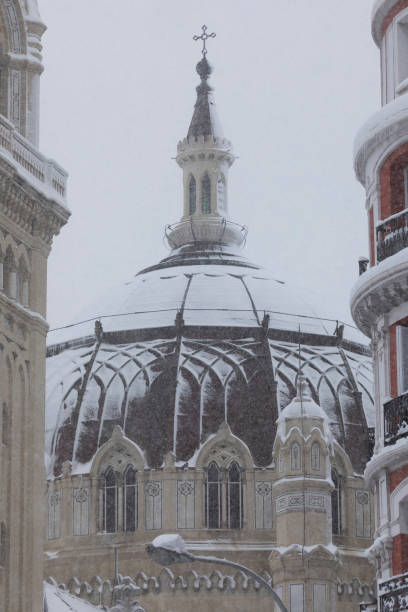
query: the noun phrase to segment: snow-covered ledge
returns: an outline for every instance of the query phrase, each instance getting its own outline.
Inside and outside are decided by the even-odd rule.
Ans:
[[[408,127],[408,95],[401,95],[384,106],[373,115],[368,120],[357,133],[354,143],[354,167],[357,178],[365,187],[367,180],[367,174],[366,170],[369,158],[376,151],[376,159],[370,163],[370,173],[378,166],[378,161],[383,159],[402,144],[407,141]]]
[[[401,0],[376,0],[373,7],[372,12],[372,35],[377,45],[380,46],[381,42],[382,34],[382,30],[383,24],[387,16],[390,12]]]
[[[371,328],[382,313],[389,312],[400,304],[406,301],[408,297],[404,288],[406,284],[406,277],[408,270],[408,247],[372,267],[359,277],[352,289],[350,306],[352,315],[359,328],[369,337]]]
[[[408,438],[402,438],[392,445],[383,448],[371,458],[366,467],[364,476],[367,486],[371,487],[376,476],[382,469],[394,470],[402,465],[406,464],[408,456]]]

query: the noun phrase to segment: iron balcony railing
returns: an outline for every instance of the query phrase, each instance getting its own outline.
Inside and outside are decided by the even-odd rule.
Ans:
[[[408,609],[408,572],[394,577],[386,581],[379,584],[378,592],[380,604],[379,608],[379,612],[406,612]]]
[[[389,445],[393,444],[399,439],[408,436],[408,394],[404,394],[385,403],[384,406],[384,444]]]
[[[408,209],[404,209],[404,210],[391,216],[377,225],[376,231],[377,235],[377,261],[379,262],[395,254],[404,248],[408,246]]]

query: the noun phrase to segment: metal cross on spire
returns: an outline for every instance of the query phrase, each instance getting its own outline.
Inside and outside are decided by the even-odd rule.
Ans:
[[[213,38],[217,35],[215,33],[207,34],[207,26],[203,24],[202,29],[202,33],[199,37],[199,35],[195,35],[193,36],[193,40],[197,41],[198,40],[202,40],[203,43],[202,54],[204,58],[207,53],[206,44],[207,39],[209,38]]]

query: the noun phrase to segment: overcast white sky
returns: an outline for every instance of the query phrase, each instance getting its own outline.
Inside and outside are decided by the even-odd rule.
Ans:
[[[198,78],[194,68],[200,56],[199,44],[191,40],[205,22],[218,36],[209,42],[208,58],[215,68],[211,79],[224,132],[232,141],[238,158],[230,171],[229,202],[231,218],[250,227],[246,250],[248,258],[269,268],[275,277],[320,293],[321,313],[349,320],[349,292],[358,275],[357,257],[367,254],[366,219],[363,188],[355,180],[352,162],[352,144],[357,129],[379,106],[379,53],[370,36],[371,0],[114,0],[39,0],[42,17],[49,28],[43,38],[45,71],[42,77],[41,152],[57,160],[69,173],[70,221],[55,240],[49,262],[48,315],[51,326],[71,322],[77,311],[109,287],[127,280],[142,268],[158,261],[167,253],[162,240],[164,224],[178,221],[182,212],[181,172],[174,160],[177,142],[186,135],[193,109]]]

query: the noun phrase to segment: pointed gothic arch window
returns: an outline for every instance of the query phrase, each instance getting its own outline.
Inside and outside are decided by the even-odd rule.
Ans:
[[[316,471],[320,471],[320,445],[316,442],[315,441],[312,445],[311,450],[311,470]]]
[[[202,214],[211,214],[211,182],[209,177],[207,173],[203,177],[201,183],[201,210]]]
[[[342,530],[341,519],[342,508],[341,497],[342,493],[341,488],[341,478],[337,471],[333,468],[331,473],[332,479],[334,485],[334,489],[331,494],[332,521],[332,533],[335,535],[340,535]]]
[[[190,177],[189,186],[189,215],[193,215],[196,211],[196,181],[193,175]]]
[[[123,522],[124,526],[124,531],[131,532],[135,531],[137,527],[137,486],[136,471],[132,466],[128,466],[124,475],[124,493],[123,497],[124,501],[123,504],[124,518]]]
[[[205,523],[207,528],[216,529],[221,527],[222,506],[221,499],[221,475],[220,470],[216,462],[211,462],[208,467],[205,488]]]
[[[106,472],[104,477],[103,494],[103,523],[104,531],[108,533],[113,533],[117,531],[118,523],[118,487],[117,476],[112,468],[110,466]]]
[[[243,525],[243,491],[242,474],[241,469],[237,462],[233,461],[228,469],[227,486],[227,509],[228,527],[232,529],[241,529]]]
[[[294,442],[291,447],[291,471],[296,471],[301,469],[300,447],[298,443]]]

